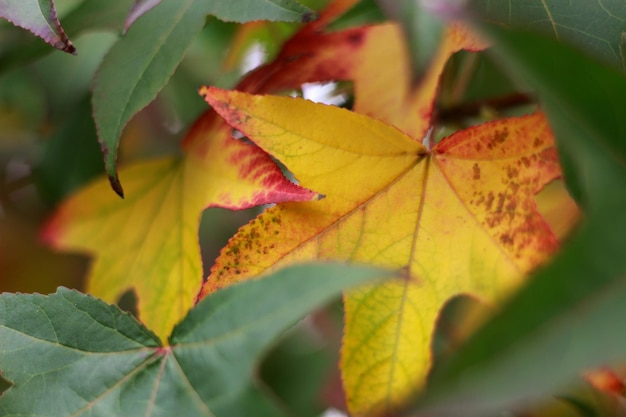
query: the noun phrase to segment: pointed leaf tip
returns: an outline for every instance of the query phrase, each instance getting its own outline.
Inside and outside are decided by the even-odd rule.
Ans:
[[[110,184],[112,188],[118,196],[124,199],[124,191],[118,176],[115,174],[113,175],[108,175],[108,177]]]

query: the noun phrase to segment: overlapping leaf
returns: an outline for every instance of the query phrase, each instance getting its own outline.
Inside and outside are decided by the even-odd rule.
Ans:
[[[122,187],[117,175],[116,161],[119,138],[126,123],[140,110],[156,97],[183,58],[192,41],[204,26],[207,14],[213,14],[223,19],[241,21],[258,20],[309,21],[316,16],[313,12],[293,0],[280,0],[269,2],[263,2],[265,7],[259,7],[259,1],[241,0],[225,2],[212,0],[164,0],[155,6],[134,23],[124,38],[114,45],[105,58],[94,80],[93,108],[97,129],[105,154],[105,165],[112,185],[118,194],[123,195]]]
[[[324,200],[312,203],[277,205],[240,230],[221,254],[204,289],[204,293],[286,263],[307,259],[341,259],[407,268],[413,280],[401,285],[393,284],[362,291],[346,298],[347,319],[342,362],[345,387],[351,411],[359,415],[382,413],[394,408],[414,389],[421,385],[430,365],[429,345],[435,319],[442,304],[455,294],[467,292],[492,301],[517,285],[521,277],[557,247],[556,239],[536,210],[533,195],[560,173],[549,129],[541,114],[497,122],[458,133],[429,150],[419,143],[428,131],[438,77],[450,53],[463,48],[478,49],[483,45],[460,26],[449,28],[442,47],[418,88],[410,91],[408,68],[396,26],[386,25],[331,33],[302,32],[287,45],[275,62],[255,72],[242,85],[249,89],[257,82],[278,90],[308,80],[354,79],[356,111],[384,120],[386,124],[340,109],[284,98],[262,97],[205,89],[206,98],[227,121],[285,164],[303,185],[326,195]],[[395,66],[380,68],[380,64],[393,61]]]
[[[95,298],[62,288],[50,296],[18,294],[0,294],[0,372],[14,384],[0,398],[0,415],[88,416],[223,416],[250,415],[251,398],[256,400],[255,416],[281,416],[282,412],[250,384],[251,374],[259,357],[282,331],[313,309],[338,296],[341,290],[371,281],[385,272],[371,268],[342,265],[307,265],[283,270],[261,281],[253,281],[226,290],[207,298],[197,305],[174,330],[169,339],[170,346],[162,346],[154,334],[128,314]]]
[[[106,179],[101,179],[66,201],[46,227],[44,237],[56,247],[71,250],[86,251],[96,256],[87,284],[87,290],[109,302],[116,302],[125,291],[134,290],[139,300],[139,318],[162,338],[168,335],[172,328],[192,306],[202,282],[202,269],[197,233],[202,209],[213,206],[239,209],[272,202],[292,200],[309,200],[317,195],[291,183],[284,178],[279,169],[259,148],[230,138],[230,129],[212,113],[206,113],[192,128],[186,140],[186,154],[184,158],[168,158],[137,164],[121,170],[130,191],[128,199],[121,200],[110,192]]]

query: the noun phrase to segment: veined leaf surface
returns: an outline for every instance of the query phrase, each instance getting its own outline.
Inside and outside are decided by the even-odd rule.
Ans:
[[[162,159],[133,165],[121,171],[130,192],[127,199],[122,200],[109,191],[107,180],[103,178],[68,199],[50,221],[44,231],[44,238],[58,248],[87,252],[96,256],[88,279],[87,291],[109,302],[116,302],[125,291],[134,290],[138,297],[139,318],[163,339],[193,305],[202,281],[202,267],[197,233],[202,211],[208,207],[221,207],[239,209],[286,200],[306,200],[315,198],[316,194],[290,183],[271,159],[259,149],[230,137],[230,128],[216,118],[214,113],[207,112],[194,126],[187,137],[185,158]]]
[[[224,416],[243,415],[239,398],[246,396],[243,406],[249,405],[251,395],[261,402],[254,412],[255,416],[279,416],[284,414],[251,383],[252,373],[259,358],[279,334],[310,311],[337,297],[342,289],[356,286],[390,274],[375,268],[328,264],[298,266],[284,270],[265,278],[229,288],[205,299],[195,307],[174,330],[169,339],[171,346],[162,346],[156,336],[127,313],[90,296],[62,288],[52,295],[0,294],[0,372],[14,384],[0,398],[0,415],[84,416],[99,417],[138,415],[156,417],[187,416]],[[54,390],[49,386],[54,379]]]
[[[346,298],[346,332],[343,349],[342,368],[350,409],[356,415],[373,415],[390,411],[421,385],[430,365],[430,344],[435,321],[441,307],[453,295],[469,293],[492,302],[516,286],[527,271],[541,262],[557,247],[557,239],[536,210],[534,195],[547,183],[561,175],[551,133],[542,113],[502,120],[461,131],[429,149],[395,127],[347,110],[292,98],[252,95],[209,88],[201,91],[220,116],[286,165],[302,184],[327,196],[321,201],[305,203],[285,203],[269,209],[238,232],[219,257],[203,290],[204,294],[278,266],[310,259],[337,259],[405,269],[411,278],[405,282],[376,285],[349,294]]]

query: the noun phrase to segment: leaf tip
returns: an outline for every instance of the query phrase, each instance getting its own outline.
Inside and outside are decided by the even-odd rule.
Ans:
[[[206,99],[208,94],[209,94],[209,87],[207,86],[201,86],[198,91],[199,95]]]
[[[203,98],[209,105],[213,106],[214,101],[215,103],[216,96],[219,96],[221,92],[223,96],[227,91],[211,86],[202,86],[198,91],[199,95],[203,97]]]
[[[72,42],[68,39],[64,42],[64,46],[61,49],[65,52],[69,53],[75,56],[77,56],[78,55],[76,47],[74,46]]]
[[[118,176],[115,174],[113,175],[109,174],[108,177],[110,184],[112,188],[118,196],[124,199],[124,191]]]

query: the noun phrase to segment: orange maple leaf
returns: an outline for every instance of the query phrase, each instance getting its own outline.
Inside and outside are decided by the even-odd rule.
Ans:
[[[537,210],[533,195],[561,175],[549,125],[541,113],[493,122],[461,131],[429,149],[420,144],[428,131],[438,79],[448,57],[459,49],[479,49],[483,44],[460,26],[451,26],[430,70],[416,89],[411,90],[399,30],[391,24],[330,33],[304,29],[271,64],[256,71],[242,83],[242,90],[256,90],[255,82],[272,91],[310,80],[353,79],[355,87],[355,112],[296,99],[253,95],[210,88],[200,91],[225,120],[287,166],[302,185],[327,196],[319,202],[278,204],[241,229],[222,251],[201,294],[291,263],[316,259],[337,259],[405,269],[412,279],[405,282],[388,283],[354,292],[345,297],[346,325],[341,364],[349,410],[356,415],[374,415],[392,411],[422,384],[431,364],[430,344],[436,319],[443,304],[456,294],[469,293],[492,302],[517,286],[523,276],[557,248],[557,239]]]

